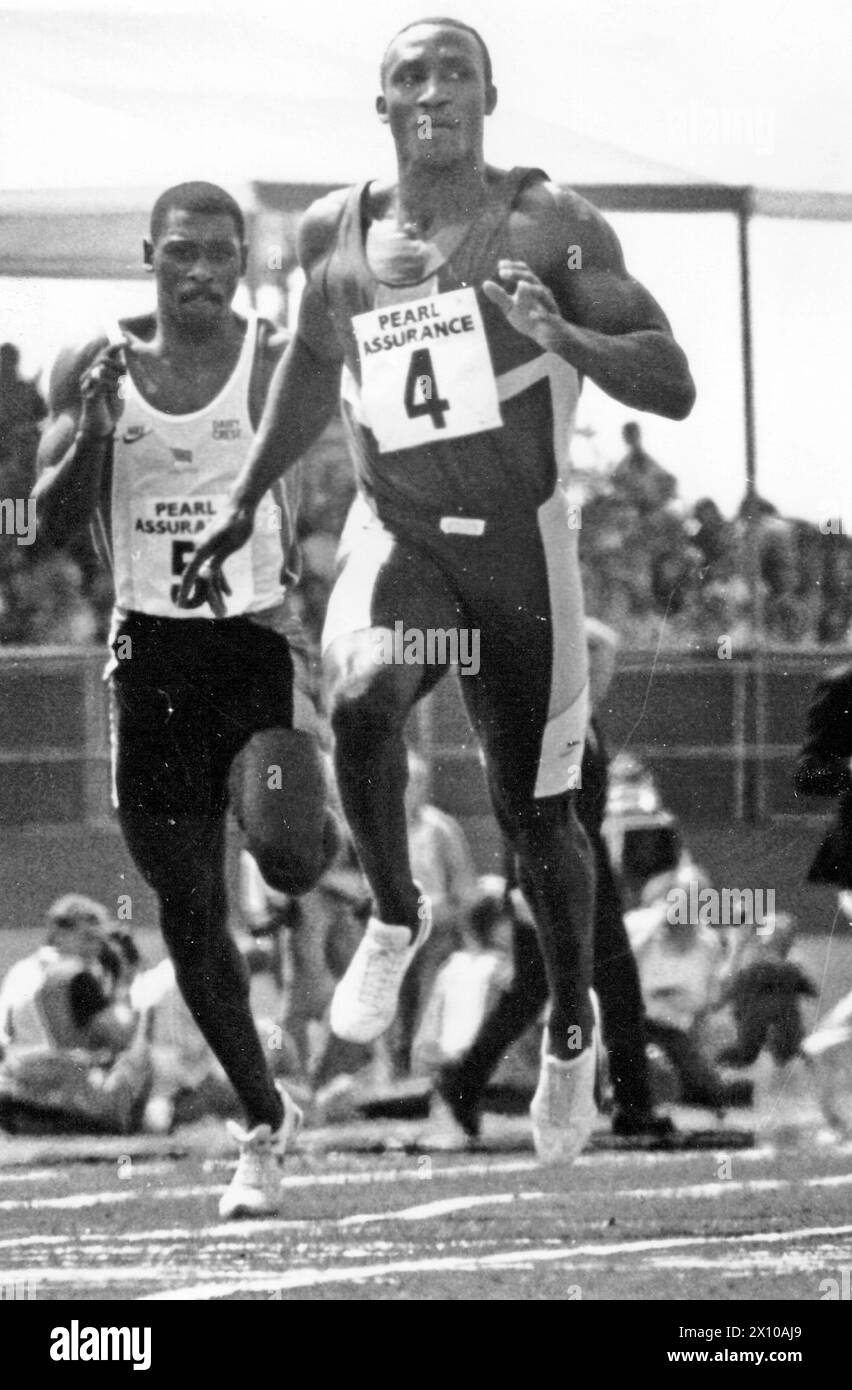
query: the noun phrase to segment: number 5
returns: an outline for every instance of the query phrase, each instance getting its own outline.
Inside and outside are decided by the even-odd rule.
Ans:
[[[190,556],[194,553],[196,548],[194,542],[184,541],[172,541],[172,554],[171,573],[180,579],[186,570]],[[200,586],[186,604],[187,608],[196,608],[201,606],[207,601],[204,587]],[[177,605],[180,583],[172,584],[170,595],[172,603]]]

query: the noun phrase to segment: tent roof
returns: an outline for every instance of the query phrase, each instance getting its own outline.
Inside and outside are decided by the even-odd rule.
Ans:
[[[7,275],[93,279],[135,279],[144,277],[141,248],[149,210],[160,189],[150,187],[131,189],[66,189],[0,194],[0,273]],[[621,183],[582,183],[573,186],[603,210],[627,212],[738,212],[745,209],[763,216],[852,222],[852,195],[753,189],[720,185]],[[249,214],[262,207],[297,217],[309,203],[339,183],[285,183],[266,182],[230,187]]]

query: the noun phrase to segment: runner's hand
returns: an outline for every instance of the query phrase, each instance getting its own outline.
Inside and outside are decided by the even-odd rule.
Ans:
[[[113,344],[100,351],[80,380],[80,390],[82,405],[79,426],[81,433],[95,437],[106,437],[112,433],[124,409],[122,398],[122,382],[127,369],[124,344]]]
[[[564,331],[565,323],[553,294],[524,261],[501,260],[498,264],[498,276],[505,286],[490,280],[483,282],[483,293],[501,309],[508,321],[514,328],[532,338],[548,351],[554,349],[559,341],[558,335]]]
[[[178,607],[198,607],[200,592],[204,591],[208,602],[216,617],[226,616],[225,595],[230,595],[231,590],[222,570],[225,560],[247,543],[252,533],[254,520],[254,512],[242,507],[229,512],[206,531],[190,561],[183,576],[178,596]]]

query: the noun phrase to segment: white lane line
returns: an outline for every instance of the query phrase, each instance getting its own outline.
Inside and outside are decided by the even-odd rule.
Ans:
[[[495,1174],[538,1172],[540,1165],[534,1160],[495,1162],[441,1166],[433,1163],[428,1170],[428,1178],[424,1180],[424,1170],[413,1161],[410,1167],[334,1174],[325,1173],[285,1175],[282,1180],[282,1188],[288,1190],[321,1187],[367,1186],[408,1181],[417,1183],[438,1178],[479,1177]],[[222,1184],[188,1186],[180,1188],[159,1187],[150,1192],[144,1185],[144,1171],[139,1178],[131,1177],[126,1189],[103,1193],[84,1193],[55,1198],[13,1198],[0,1200],[0,1212],[23,1210],[80,1209],[105,1204],[135,1200],[142,1196],[153,1199],[194,1198],[220,1194],[225,1189]]]
[[[387,1212],[354,1214],[335,1223],[340,1227],[356,1226],[391,1221],[417,1221],[435,1218],[481,1206],[508,1204],[515,1201],[567,1204],[577,1199],[598,1200],[697,1199],[721,1200],[734,1193],[754,1193],[779,1191],[795,1187],[838,1187],[852,1185],[852,1173],[807,1179],[792,1180],[780,1179],[728,1180],[718,1179],[709,1183],[677,1186],[621,1189],[584,1189],[573,1192],[529,1191],[463,1196]]]
[[[75,1267],[64,1269],[46,1268],[38,1265],[30,1268],[14,1270],[0,1270],[0,1286],[29,1281],[37,1286],[41,1284],[55,1286],[70,1285],[72,1290],[81,1285],[97,1286],[107,1288],[114,1283],[138,1283],[147,1279],[163,1282],[164,1276],[174,1278],[177,1274],[188,1278],[197,1277],[198,1271],[195,1262],[182,1265],[170,1266],[153,1264],[149,1265],[118,1266],[112,1265]],[[234,1269],[231,1278],[239,1279],[239,1271]]]
[[[22,1199],[8,1199],[0,1201],[0,1212],[23,1210],[31,1211],[48,1210],[80,1210],[103,1205],[110,1205],[138,1201],[143,1197],[149,1200],[178,1200],[221,1193],[223,1187],[201,1186],[191,1186],[175,1188],[158,1188],[150,1190],[137,1180],[128,1183],[126,1187],[116,1191],[71,1194],[63,1197]]]
[[[334,1222],[343,1227],[382,1221],[427,1219],[478,1206],[504,1203],[519,1199],[530,1201],[572,1202],[576,1200],[644,1200],[657,1198],[667,1200],[696,1199],[722,1200],[732,1194],[786,1191],[792,1188],[839,1188],[852,1185],[852,1173],[821,1175],[806,1179],[755,1178],[746,1180],[718,1179],[706,1183],[619,1189],[577,1188],[566,1192],[540,1191],[516,1193],[472,1194],[385,1212],[354,1214]],[[174,1187],[149,1190],[134,1185],[119,1191],[70,1195],[56,1198],[16,1199],[0,1201],[0,1211],[76,1210],[146,1199],[161,1201],[208,1198],[222,1193],[222,1185]],[[239,1229],[245,1233],[295,1229],[331,1219],[319,1216],[312,1218],[259,1220],[239,1222]],[[230,1224],[201,1226],[184,1236],[195,1238],[223,1234],[236,1228]],[[65,1236],[0,1239],[0,1249],[25,1243],[27,1239],[62,1242]],[[433,1169],[430,1181],[439,1175],[456,1176],[471,1174],[471,1169],[464,1166],[452,1169]],[[401,1170],[393,1173],[393,1179],[406,1178],[419,1183],[425,1181],[421,1172]],[[476,1176],[506,1173],[507,1168],[477,1166]],[[118,1240],[151,1239],[151,1233],[116,1234]],[[535,1163],[523,1167],[522,1171],[544,1171]],[[282,1187],[294,1186],[293,1179],[283,1178]],[[367,1174],[369,1186],[378,1181],[375,1174]],[[331,1175],[319,1175],[318,1186],[328,1185],[322,1180]],[[335,1175],[337,1179],[363,1175]],[[308,1185],[299,1178],[299,1186]],[[507,1171],[518,1171],[510,1165]]]
[[[477,1207],[509,1204],[517,1200],[518,1194],[508,1193],[464,1196],[436,1201],[388,1213],[357,1214],[337,1220],[336,1225],[342,1228],[389,1220],[416,1221],[426,1220]],[[537,1197],[552,1196],[552,1194],[535,1193],[530,1195]]]
[[[566,1246],[508,1251],[482,1256],[455,1256],[405,1260],[343,1268],[294,1270],[282,1275],[247,1276],[236,1281],[200,1284],[142,1296],[138,1301],[201,1301],[244,1293],[272,1293],[331,1284],[352,1284],[399,1274],[466,1272],[575,1261],[581,1258],[611,1258],[618,1255],[636,1256],[653,1252],[715,1245],[776,1244],[783,1241],[816,1239],[825,1236],[852,1235],[852,1226],[799,1228],[781,1232],[665,1238],[597,1245]]]

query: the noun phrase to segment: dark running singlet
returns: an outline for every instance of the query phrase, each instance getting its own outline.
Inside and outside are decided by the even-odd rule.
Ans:
[[[524,188],[547,178],[540,170],[517,169],[492,175],[489,200],[451,257],[418,285],[386,286],[375,277],[365,253],[367,184],[352,188],[345,200],[333,249],[311,276],[324,297],[345,352],[341,400],[360,486],[381,519],[391,525],[404,524],[405,517],[509,517],[521,510],[533,513],[567,480],[569,447],[580,386],[577,370],[512,327],[482,291],[483,281],[495,278],[499,260],[514,257],[507,218]]]

